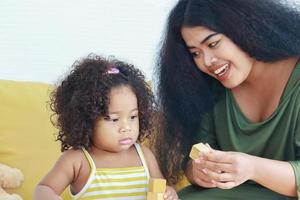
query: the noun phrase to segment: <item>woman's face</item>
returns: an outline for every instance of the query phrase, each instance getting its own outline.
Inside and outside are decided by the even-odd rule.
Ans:
[[[184,40],[188,49],[192,55],[197,66],[201,71],[215,78],[221,82],[226,88],[233,88],[238,86],[246,80],[252,68],[253,62],[255,60],[239,48],[239,47],[223,34],[217,33],[211,30],[201,26],[195,27],[184,27],[181,29],[181,33]]]

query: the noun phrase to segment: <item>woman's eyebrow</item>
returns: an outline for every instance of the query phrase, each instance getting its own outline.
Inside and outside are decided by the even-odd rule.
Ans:
[[[201,45],[202,44],[204,43],[212,37],[220,33],[213,33],[209,35],[205,38],[205,39],[201,41]]]
[[[203,44],[204,43],[212,37],[220,33],[213,33],[209,35],[200,42],[200,44]],[[188,49],[192,49],[196,47],[194,46],[187,46]]]

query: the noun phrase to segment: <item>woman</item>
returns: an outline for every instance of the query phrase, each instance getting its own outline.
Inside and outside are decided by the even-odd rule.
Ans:
[[[300,98],[300,63],[299,59],[300,51],[300,16],[298,12],[278,1],[270,0],[217,0],[180,0],[169,15],[165,38],[161,50],[158,64],[159,82],[159,95],[162,108],[163,120],[160,137],[157,141],[158,156],[163,173],[168,177],[169,182],[176,183],[180,178],[182,169],[192,185],[180,191],[180,198],[185,200],[194,199],[295,199],[300,193]],[[192,145],[200,142],[209,143],[213,150],[195,160],[189,160],[188,155]]]

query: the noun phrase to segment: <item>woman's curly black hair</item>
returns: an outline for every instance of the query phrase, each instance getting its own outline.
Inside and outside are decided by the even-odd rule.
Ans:
[[[153,117],[155,106],[154,97],[150,87],[141,71],[131,65],[115,59],[107,59],[93,54],[85,58],[74,63],[71,71],[63,80],[59,86],[51,93],[50,100],[50,108],[54,113],[51,118],[52,123],[58,128],[57,140],[61,142],[61,152],[71,148],[77,149],[83,147],[89,150],[92,144],[93,126],[96,119],[102,116],[107,116],[108,112],[109,94],[113,88],[121,86],[129,86],[137,97],[139,114],[139,132],[138,141],[142,141],[146,138],[149,138],[153,130]],[[120,73],[111,74],[106,72],[113,67],[117,68]]]

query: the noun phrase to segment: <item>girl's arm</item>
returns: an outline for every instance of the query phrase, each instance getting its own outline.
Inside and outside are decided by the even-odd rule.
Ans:
[[[60,196],[55,193],[49,186],[41,185],[37,185],[36,189],[35,190],[33,200],[37,200],[43,198],[41,199],[50,200],[63,200]]]
[[[147,165],[149,169],[150,176],[154,178],[164,178],[160,170],[156,159],[154,155],[151,150],[147,147],[143,145],[141,145],[142,150],[144,154],[147,164]]]
[[[142,145],[141,146],[142,150],[144,154],[147,164],[147,165],[149,169],[150,177],[157,178],[164,178],[160,170],[156,159],[154,155],[150,149]],[[177,200],[178,198],[177,194],[173,187],[167,186],[166,189],[164,196],[164,200]]]
[[[69,150],[65,152],[62,155],[55,164],[54,166],[48,173],[41,181],[37,186],[34,193],[33,198],[35,200],[42,200],[40,199],[47,200],[59,200],[61,199],[59,195],[63,192],[68,185],[73,181],[76,174],[76,169],[79,169],[76,163],[80,163],[81,162],[77,162],[80,157],[77,152],[73,150]]]
[[[213,182],[217,187],[225,189],[229,189],[241,184],[248,180],[252,180],[271,190],[287,196],[297,196],[297,190],[295,176],[293,168],[289,162],[280,161],[272,160],[254,156],[248,154],[236,152],[227,152],[215,150],[202,157],[200,160],[202,167],[207,168],[207,174],[210,178],[214,180]]]

